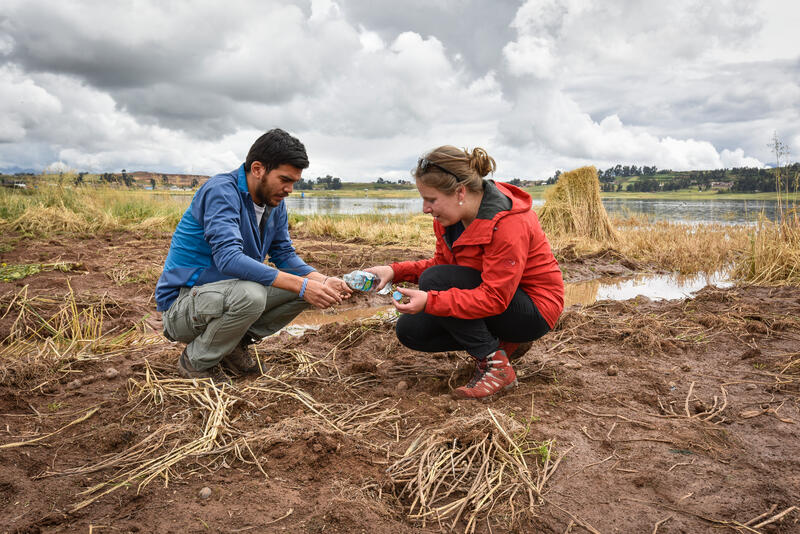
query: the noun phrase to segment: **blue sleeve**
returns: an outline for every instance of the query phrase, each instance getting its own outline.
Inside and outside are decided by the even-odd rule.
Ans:
[[[234,184],[229,186],[210,188],[192,203],[192,214],[203,226],[205,239],[210,246],[214,263],[221,274],[234,278],[258,282],[264,285],[272,285],[278,273],[275,269],[246,255],[243,251],[243,240],[240,229],[241,218],[239,192]]]
[[[304,262],[296,253],[288,232],[288,220],[285,203],[276,214],[276,231],[272,241],[268,249],[268,254],[271,262],[275,264],[277,268],[283,271],[300,276],[305,276],[315,270]]]

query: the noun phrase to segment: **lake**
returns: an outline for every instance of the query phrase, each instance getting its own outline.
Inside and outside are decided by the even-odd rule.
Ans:
[[[774,220],[777,213],[777,202],[772,200],[693,200],[633,199],[603,199],[603,203],[610,215],[626,216],[632,214],[644,214],[652,220],[667,220],[684,222],[707,223],[712,222],[734,224],[751,223],[757,220],[759,214],[763,211],[766,217]],[[422,209],[422,201],[418,198],[343,198],[317,197],[303,198],[293,195],[285,200],[290,213],[309,215],[314,214],[354,214],[377,213],[389,214],[420,213]],[[533,206],[535,210],[544,204],[544,199],[533,199]]]
[[[602,201],[610,215],[623,217],[633,214],[645,214],[651,221],[666,220],[676,222],[742,224],[756,222],[762,211],[767,218],[775,220],[777,215],[777,202],[772,200],[683,200],[610,198]],[[302,215],[327,214],[412,214],[421,213],[422,203],[421,198],[376,198],[366,197],[350,198],[317,196],[301,198],[297,192],[285,200],[290,213]],[[192,197],[184,195],[173,195],[177,202],[187,206]],[[533,199],[534,210],[544,205],[544,199]]]

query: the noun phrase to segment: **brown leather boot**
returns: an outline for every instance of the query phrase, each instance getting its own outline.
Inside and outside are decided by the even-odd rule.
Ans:
[[[237,374],[242,375],[258,373],[260,370],[257,360],[253,355],[249,345],[244,342],[240,342],[230,353],[223,358],[222,362],[223,366]]]
[[[182,377],[192,379],[202,379],[207,378],[212,380],[215,385],[220,385],[225,384],[232,385],[232,381],[224,372],[219,364],[215,365],[209,369],[201,370],[197,370],[191,365],[185,349],[179,357],[178,366],[178,372]]]

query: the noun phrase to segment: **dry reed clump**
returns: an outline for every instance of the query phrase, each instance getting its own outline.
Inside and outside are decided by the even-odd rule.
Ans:
[[[610,342],[617,342],[638,352],[645,351],[651,355],[675,352],[680,349],[696,349],[710,341],[705,328],[696,322],[686,318],[683,313],[678,313],[676,317],[670,317],[668,312],[657,315],[641,310],[636,301],[628,302],[600,302],[575,310],[571,310],[564,313],[557,324],[551,339],[559,345],[563,343]]]
[[[260,362],[265,374],[239,388],[215,384],[209,379],[193,380],[175,379],[162,376],[145,360],[144,377],[129,379],[129,409],[123,420],[169,421],[123,451],[103,458],[95,464],[46,473],[42,476],[83,474],[114,469],[111,477],[83,492],[84,499],[70,509],[75,512],[122,487],[135,484],[138,492],[153,480],[163,479],[165,486],[172,480],[188,477],[200,469],[205,473],[228,465],[227,461],[236,460],[256,468],[265,476],[259,453],[277,443],[290,443],[309,434],[335,434],[357,442],[362,446],[388,454],[389,444],[402,438],[398,424],[402,416],[389,399],[383,399],[370,403],[325,403],[316,399],[301,386],[306,382],[317,385],[321,379],[315,371],[315,365],[324,365],[307,354],[294,354],[300,364],[294,368],[286,363]],[[277,405],[283,409],[295,402],[305,413],[282,419],[273,425],[252,424],[261,409]],[[379,436],[384,436],[388,444],[379,445]],[[151,348],[151,355],[160,352]]]
[[[0,229],[6,232],[19,232],[25,234],[48,235],[53,233],[94,234],[100,231],[127,230],[146,232],[172,230],[182,214],[183,209],[167,196],[137,191],[125,191],[101,188],[77,188],[58,186],[44,186],[34,190],[21,192],[4,190],[0,192]]]
[[[505,524],[506,528],[514,528],[521,519],[535,516],[537,506],[544,501],[545,485],[569,450],[556,455],[554,441],[535,442],[530,436],[530,423],[526,426],[511,418],[489,410],[479,415],[452,419],[442,428],[429,433],[421,433],[408,447],[399,459],[387,469],[391,485],[396,497],[407,504],[408,518],[425,526],[434,522],[441,528],[454,529],[463,520],[465,533],[474,533],[479,521],[485,520]]]
[[[708,273],[723,269],[735,261],[747,240],[747,228],[742,226],[714,224],[696,225],[660,221],[654,223],[638,226],[626,226],[619,232],[618,249],[621,254],[632,260],[649,264],[659,268],[686,274],[704,272]]]
[[[617,233],[612,225],[601,201],[599,183],[596,168],[591,165],[561,174],[555,186],[547,191],[545,195],[546,202],[539,213],[539,217],[542,227],[549,236],[560,237],[588,238],[603,243],[614,243],[617,239]]]
[[[364,242],[375,245],[433,246],[436,238],[431,230],[431,224],[429,216],[419,215],[410,217],[404,216],[384,216],[370,215],[360,216],[316,215],[299,219],[291,224],[293,229],[306,236],[333,238],[339,240]]]
[[[109,303],[105,297],[77,297],[70,287],[68,293],[61,297],[37,296],[28,298],[28,286],[24,286],[18,293],[0,297],[0,304],[4,309],[0,322],[3,326],[5,336],[0,345],[0,381],[19,386],[25,386],[36,380],[40,388],[49,382],[68,375],[74,370],[70,366],[76,362],[109,358],[141,342],[141,335],[134,327],[121,332],[116,329],[104,328],[104,319],[109,316],[107,309]]]
[[[795,208],[779,222],[772,222],[761,216],[755,229],[750,231],[749,242],[740,248],[742,256],[736,261],[733,273],[733,278],[755,285],[800,285],[800,218]]]

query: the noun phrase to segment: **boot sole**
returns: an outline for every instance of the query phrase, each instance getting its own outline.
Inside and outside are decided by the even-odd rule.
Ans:
[[[512,383],[505,386],[498,391],[490,395],[483,397],[460,396],[455,390],[451,393],[451,397],[457,400],[473,400],[483,402],[488,402],[498,398],[502,396],[518,386],[518,381],[516,378]]]

